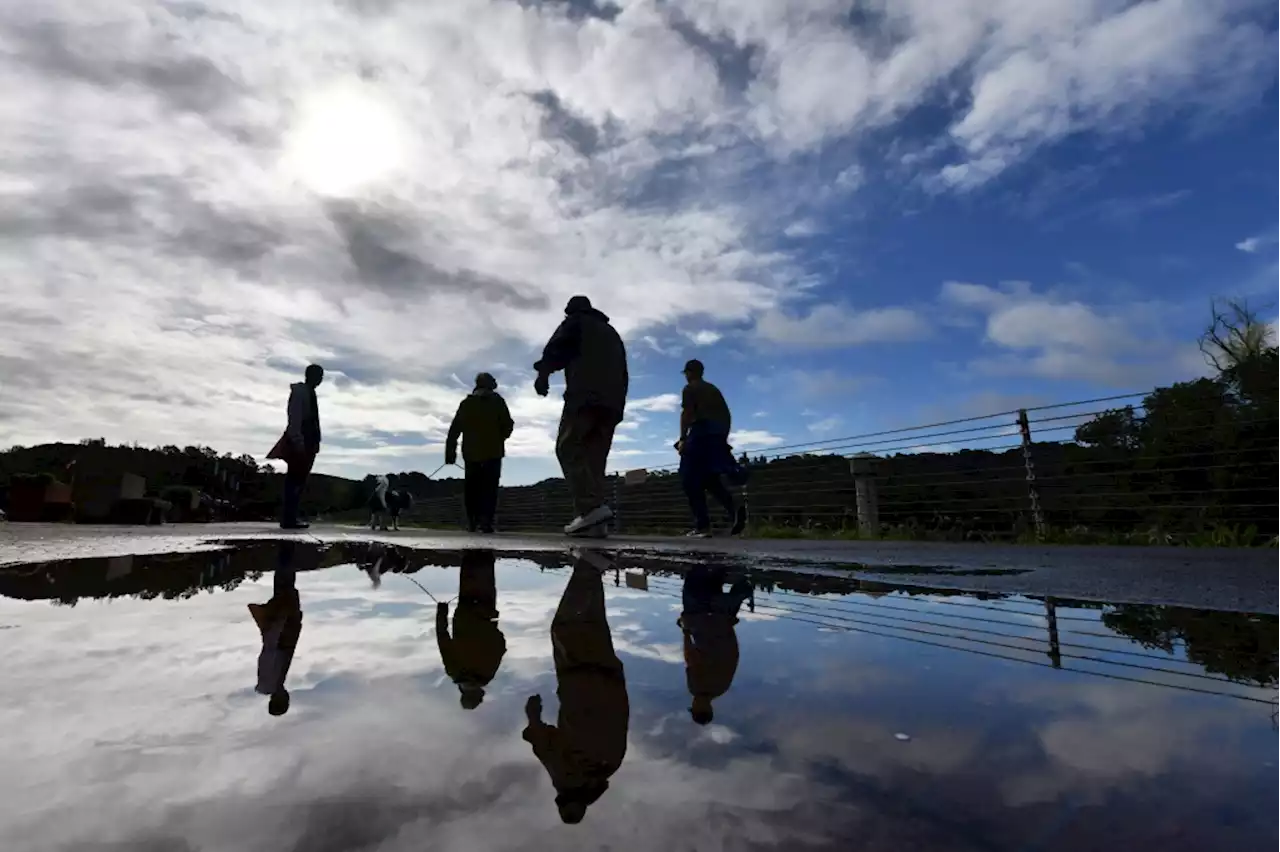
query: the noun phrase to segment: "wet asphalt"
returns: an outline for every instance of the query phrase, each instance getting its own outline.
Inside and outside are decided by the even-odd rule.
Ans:
[[[357,526],[317,525],[306,531],[285,532],[270,524],[198,524],[139,527],[0,523],[0,566],[77,558],[177,552],[215,548],[229,539],[276,539],[286,536],[302,536],[323,542],[347,540],[392,541],[403,547],[448,549],[488,547],[501,551],[545,551],[585,545],[632,553],[686,554],[698,560],[715,558],[768,568],[839,574],[897,584],[968,591],[1045,596],[1118,603],[1156,604],[1214,610],[1276,614],[1278,610],[1277,550],[1149,547],[1044,546],[910,542],[872,542],[754,539],[691,540],[666,537],[617,536],[603,541],[582,542],[555,535],[509,533],[484,536],[450,531],[412,530],[379,533]]]

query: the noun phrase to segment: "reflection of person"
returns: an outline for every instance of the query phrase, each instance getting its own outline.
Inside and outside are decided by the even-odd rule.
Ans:
[[[304,487],[320,448],[321,434],[316,388],[323,382],[324,372],[320,365],[312,364],[306,368],[304,382],[292,384],[287,409],[287,428],[266,458],[283,460],[287,464],[280,527],[287,529],[302,529],[309,526],[299,520],[299,510]]]
[[[280,542],[277,567],[273,577],[273,595],[266,604],[249,604],[248,609],[261,634],[262,646],[258,661],[257,693],[269,696],[268,711],[273,716],[285,715],[290,705],[290,696],[284,684],[299,640],[303,619],[299,595],[296,588],[296,569],[293,563],[294,542]]]
[[[727,692],[731,685],[739,662],[739,648],[735,628],[741,606],[752,594],[752,587],[747,580],[741,579],[734,583],[728,592],[723,591],[726,570],[719,566],[697,565],[685,574],[683,586],[683,612],[678,622],[683,630],[687,685],[692,698],[690,713],[696,724],[705,725],[714,719],[712,701]]]
[[[436,633],[439,650],[446,673],[459,688],[463,709],[475,709],[483,701],[485,688],[495,676],[506,650],[505,639],[499,627],[496,605],[495,554],[490,550],[464,550],[462,558],[457,603],[454,615],[452,636],[449,630],[448,603],[437,603]]]
[[[474,390],[460,403],[447,435],[445,454],[445,464],[456,464],[458,438],[462,438],[462,454],[464,461],[464,502],[470,531],[493,533],[505,445],[513,430],[514,425],[505,400],[497,392],[497,381],[490,373],[482,372],[476,376]]]
[[[629,377],[625,345],[605,314],[594,308],[586,296],[578,295],[571,298],[565,308],[565,317],[545,346],[541,359],[533,365],[536,371],[535,390],[541,396],[548,395],[550,375],[563,369],[565,374],[564,404],[556,444],[557,456],[570,491],[576,516],[564,529],[568,535],[598,536],[607,532],[605,524],[613,518],[613,510],[606,502],[606,465],[616,427],[623,418],[629,383]]]
[[[680,424],[680,438],[676,445],[680,453],[680,477],[694,520],[694,528],[687,536],[701,538],[709,536],[711,532],[706,496],[709,492],[723,507],[730,522],[732,536],[742,533],[747,521],[745,505],[737,507],[721,475],[733,473],[737,466],[728,442],[731,426],[731,412],[720,390],[704,378],[704,366],[698,359],[687,361],[683,371],[687,382],[683,391]]]
[[[606,617],[601,569],[594,562],[607,563],[601,556],[579,556],[553,619],[551,633],[559,703],[557,725],[549,725],[541,721],[542,704],[540,695],[531,696],[526,704],[527,726],[522,734],[548,772],[556,792],[556,803],[564,823],[580,823],[589,807],[608,789],[609,779],[620,766],[626,753],[629,709],[623,666],[613,647]]]

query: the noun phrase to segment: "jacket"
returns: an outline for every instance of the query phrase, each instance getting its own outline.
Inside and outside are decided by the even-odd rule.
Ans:
[[[303,381],[291,385],[290,394],[287,407],[287,426],[281,438],[268,454],[267,458],[288,460],[296,457],[300,453],[314,456],[319,452],[321,441],[321,432],[317,397],[314,388]]]
[[[619,334],[610,324],[609,317],[595,308],[569,313],[546,344],[541,359],[533,366],[538,372],[549,374],[564,369],[566,387],[564,395],[566,413],[590,406],[603,408],[611,412],[619,422],[623,419],[629,384],[629,376],[625,346]]]
[[[458,438],[462,437],[462,455],[465,462],[480,462],[503,458],[505,454],[505,440],[510,437],[514,426],[507,404],[500,394],[486,389],[476,389],[460,403],[449,430],[446,443],[446,459],[456,458]]]

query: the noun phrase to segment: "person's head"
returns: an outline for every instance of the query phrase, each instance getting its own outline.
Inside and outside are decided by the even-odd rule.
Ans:
[[[478,686],[469,684],[464,684],[460,686],[460,702],[463,709],[468,710],[473,710],[479,706],[483,702],[484,696],[484,689]]]
[[[306,383],[313,388],[318,386],[322,383],[324,376],[324,370],[319,364],[310,364],[306,369],[304,374]]]
[[[560,817],[565,824],[577,824],[582,821],[589,806],[599,799],[608,790],[608,782],[604,780],[591,780],[574,787],[561,790],[556,797],[555,801]]]
[[[695,695],[690,710],[691,717],[696,724],[701,725],[707,725],[713,720],[714,714],[710,697],[703,695]]]
[[[568,302],[565,308],[565,315],[571,315],[577,313],[583,313],[593,309],[592,304],[587,296],[583,295],[574,295]]]
[[[282,716],[288,712],[290,705],[290,693],[282,687],[280,689],[272,693],[269,699],[268,706],[268,711],[271,716]]]
[[[496,378],[491,374],[487,372],[479,372],[475,378],[475,388],[481,390],[496,391],[498,384]]]
[[[700,360],[694,359],[690,359],[685,365],[683,369],[683,373],[687,381],[691,381],[702,380],[704,373],[704,366]]]

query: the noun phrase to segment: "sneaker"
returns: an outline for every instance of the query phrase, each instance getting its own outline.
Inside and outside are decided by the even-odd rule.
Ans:
[[[731,529],[730,535],[735,536],[741,535],[744,531],[748,520],[748,515],[746,505],[737,508]]]
[[[703,530],[695,529],[688,532],[684,535],[685,538],[698,539],[704,539],[711,538],[712,534],[710,530]]]
[[[573,535],[588,527],[594,527],[612,519],[613,515],[612,509],[606,505],[602,505],[586,513],[577,517],[564,528],[566,534]]]
[[[602,551],[574,547],[570,549],[570,554],[577,560],[583,562],[602,573],[614,570],[615,566],[606,553]]]

